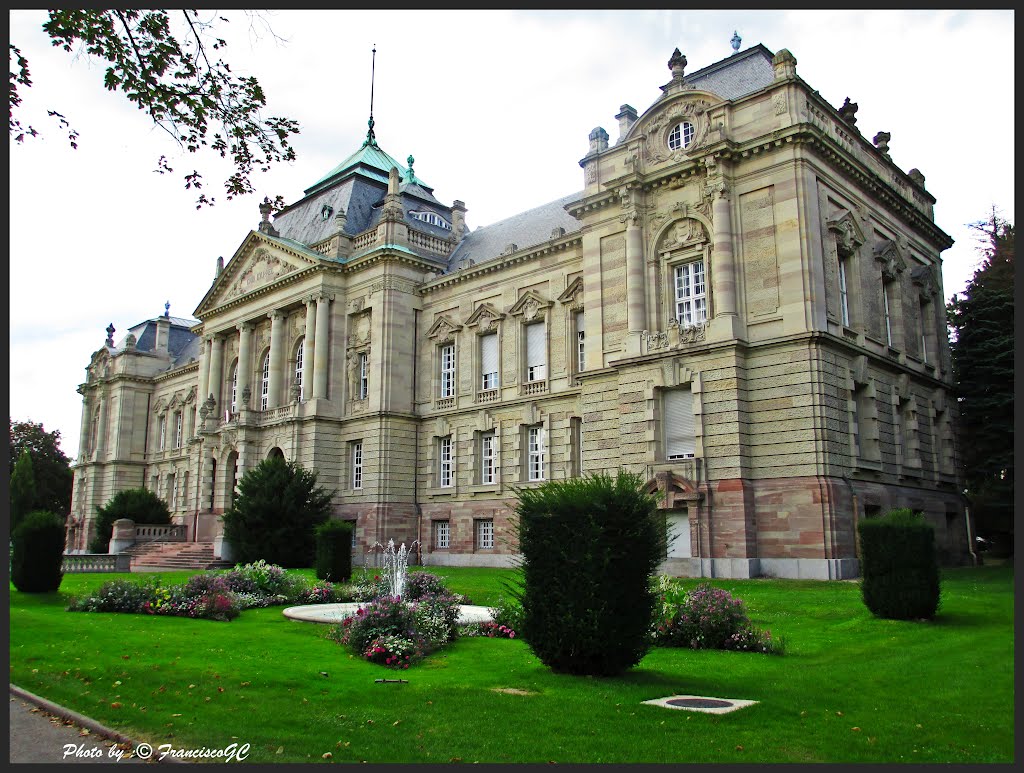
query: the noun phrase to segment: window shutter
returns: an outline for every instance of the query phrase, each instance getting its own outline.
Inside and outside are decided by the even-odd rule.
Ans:
[[[489,334],[481,337],[481,374],[494,373],[498,372],[498,357],[497,334]]]
[[[695,456],[695,419],[693,409],[692,391],[688,388],[666,391],[664,395],[666,457],[671,458],[682,458]]]
[[[546,356],[545,347],[545,325],[541,323],[528,325],[526,329],[527,333],[527,367],[535,367],[545,365]]]

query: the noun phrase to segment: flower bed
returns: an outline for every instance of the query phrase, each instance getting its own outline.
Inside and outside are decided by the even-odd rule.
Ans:
[[[233,619],[244,609],[291,604],[308,604],[347,601],[351,599],[351,588],[322,581],[311,583],[299,575],[290,574],[278,566],[259,561],[251,564],[237,566],[230,570],[213,571],[195,575],[182,584],[164,586],[159,576],[149,578],[142,582],[120,579],[104,583],[92,594],[73,598],[67,607],[67,611],[114,612],[167,615],[226,621]]]

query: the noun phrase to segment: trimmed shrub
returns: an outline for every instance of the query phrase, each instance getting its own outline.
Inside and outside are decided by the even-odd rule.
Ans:
[[[232,509],[224,514],[225,536],[242,562],[253,562],[261,559],[288,568],[306,568],[313,566],[315,554],[315,527],[327,520],[330,513],[332,493],[316,485],[317,474],[277,455],[262,461],[242,476]]]
[[[108,552],[114,522],[119,519],[126,518],[138,524],[147,524],[162,525],[171,523],[171,515],[166,503],[153,492],[144,488],[122,490],[113,496],[104,507],[97,507],[96,531],[89,544],[89,550],[94,553],[104,553]]]
[[[643,479],[620,470],[616,478],[602,474],[545,483],[538,487],[517,489],[517,509],[522,587],[517,593],[524,612],[521,634],[534,654],[556,673],[616,676],[639,662],[651,647],[650,630],[657,604],[651,580],[665,553],[665,528],[654,497],[642,491]]]
[[[34,511],[24,516],[12,535],[11,579],[16,589],[25,593],[44,593],[58,590],[63,579],[62,563],[65,544],[65,522],[57,515],[44,511]]]
[[[36,489],[32,457],[26,448],[21,453],[14,466],[10,479],[10,524],[12,532],[32,509],[32,504],[36,498]]]
[[[349,521],[329,520],[316,527],[315,531],[316,549],[316,577],[321,580],[327,580],[333,582],[347,582],[351,579],[352,567],[351,555],[353,523]]]
[[[921,513],[914,513],[908,508],[894,509],[883,517],[862,520],[858,523],[861,551],[862,595],[866,606],[877,617],[906,620],[933,619],[940,603],[940,582],[933,527],[926,521]]]

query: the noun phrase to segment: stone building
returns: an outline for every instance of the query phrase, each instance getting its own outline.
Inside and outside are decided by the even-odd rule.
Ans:
[[[869,142],[856,125],[856,104],[830,105],[797,74],[795,57],[757,45],[690,74],[677,48],[660,98],[643,113],[621,105],[616,142],[598,126],[581,161],[582,190],[486,227],[468,230],[464,202],[440,203],[408,159],[400,164],[377,144],[372,125],[362,146],[273,217],[265,200],[261,220],[218,270],[192,321],[164,315],[138,324],[115,346],[112,329],[88,366],[69,546],[84,549],[94,509],[123,487],[148,486],[164,497],[192,540],[213,541],[240,475],[273,453],[313,469],[334,495],[334,517],[353,520],[359,554],[377,543],[419,541],[427,565],[505,565],[516,551],[511,521],[514,487],[621,468],[640,473],[659,494],[673,540],[665,569],[687,576],[849,578],[857,575],[856,521],[901,505],[926,513],[946,561],[964,561],[969,537],[954,467],[949,361],[939,255],[953,242],[936,224],[922,173],[894,166],[884,131]]]

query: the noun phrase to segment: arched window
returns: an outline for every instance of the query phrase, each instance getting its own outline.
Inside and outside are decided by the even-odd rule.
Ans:
[[[237,414],[238,410],[237,401],[238,369],[237,360],[232,370],[231,393],[230,410],[232,415]]]
[[[269,403],[270,362],[270,353],[268,351],[263,360],[262,369],[261,392],[261,410],[267,410]]]
[[[301,337],[297,344],[295,358],[294,383],[299,389],[299,399],[303,399],[303,391],[302,393],[303,383],[302,379],[303,371],[303,359],[304,337]]]

